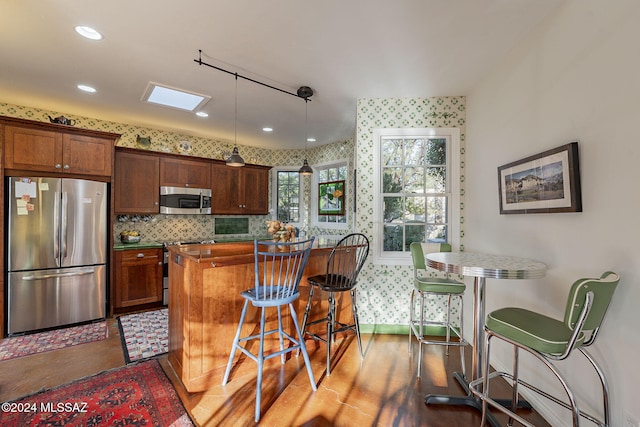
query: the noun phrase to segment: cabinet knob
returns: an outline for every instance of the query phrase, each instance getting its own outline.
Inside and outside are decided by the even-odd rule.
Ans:
[[[63,169],[68,170],[70,168],[69,165],[64,165]]]
[[[189,187],[189,184],[187,183],[186,182],[185,187]]]
[[[60,169],[61,168],[61,164],[56,164],[53,166],[57,169]]]
[[[144,258],[144,253],[138,253],[137,256],[137,258]]]

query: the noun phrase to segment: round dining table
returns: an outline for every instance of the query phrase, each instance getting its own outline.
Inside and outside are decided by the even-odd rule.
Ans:
[[[424,403],[431,404],[460,405],[470,406],[482,411],[482,402],[471,394],[468,383],[472,381],[482,377],[485,357],[484,340],[485,304],[485,287],[486,279],[538,279],[545,276],[547,267],[544,263],[533,260],[513,256],[488,254],[473,252],[442,252],[426,254],[425,258],[427,267],[444,272],[474,277],[473,330],[473,352],[471,381],[458,372],[454,373],[455,378],[466,392],[467,396],[426,395]],[[491,416],[489,420],[491,425],[499,425]]]

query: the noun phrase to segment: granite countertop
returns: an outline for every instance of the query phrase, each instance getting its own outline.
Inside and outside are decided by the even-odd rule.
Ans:
[[[153,241],[146,241],[142,240],[137,243],[123,243],[119,241],[116,241],[113,248],[115,251],[124,250],[150,249],[151,248],[162,248],[163,244],[159,242]]]
[[[175,246],[167,247],[170,251],[193,262],[200,263],[210,263],[214,266],[220,267],[230,265],[245,264],[254,262],[253,245],[253,240],[249,241],[229,242],[221,242],[213,244],[199,244]],[[335,245],[341,236],[337,236],[330,238],[324,237],[315,239],[313,247],[312,254],[320,254],[331,250]]]

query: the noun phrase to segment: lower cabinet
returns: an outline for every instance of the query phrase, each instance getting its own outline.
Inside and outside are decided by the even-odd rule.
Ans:
[[[162,302],[163,295],[162,282],[162,248],[151,248],[149,249],[135,249],[115,251],[115,299],[114,308],[118,309],[157,302]]]

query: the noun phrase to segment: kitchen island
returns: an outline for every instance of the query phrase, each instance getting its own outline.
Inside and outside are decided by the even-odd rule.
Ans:
[[[169,341],[168,360],[188,392],[199,392],[221,384],[244,302],[240,294],[244,290],[254,286],[254,266],[253,241],[173,246],[169,248]],[[306,278],[318,274],[325,274],[328,255],[338,240],[318,239],[314,244],[300,284],[301,297],[294,303],[300,323],[309,293],[309,287]],[[324,292],[315,293],[310,319],[326,316],[327,296]],[[336,299],[338,318],[347,321],[352,319],[348,292]],[[259,326],[259,310],[250,307],[242,334],[246,335]],[[246,359],[231,371],[233,376],[256,371],[255,363]],[[270,335],[265,341],[265,348],[274,348],[279,345],[277,335]],[[267,315],[270,322],[278,321],[274,310]],[[316,325],[315,332],[322,336],[323,325]],[[289,318],[286,306],[283,310],[283,319]],[[293,326],[289,325],[290,333],[295,336]]]

